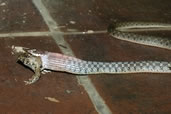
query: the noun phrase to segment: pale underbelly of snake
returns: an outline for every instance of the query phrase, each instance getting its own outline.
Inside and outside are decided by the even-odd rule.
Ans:
[[[16,53],[20,53],[18,59],[33,70],[35,74],[29,81],[25,81],[27,85],[35,82],[39,79],[41,71],[45,70],[49,70],[60,71],[76,74],[93,74],[108,73],[112,74],[119,73],[142,73],[144,72],[149,73],[147,72],[154,73],[171,73],[171,62],[163,61],[145,61],[123,62],[99,62],[82,60],[74,57],[67,56],[62,54],[49,52],[41,52],[34,50],[36,49],[31,49],[20,47],[13,47],[14,52]],[[108,31],[113,37],[118,39],[136,43],[146,45],[158,47],[160,48],[171,49],[171,39],[158,37],[150,36],[139,35],[134,33],[130,33],[130,32],[135,31],[145,31],[166,30],[171,30],[171,24],[157,23],[135,23],[131,22],[133,23],[115,23],[114,25],[110,26]]]

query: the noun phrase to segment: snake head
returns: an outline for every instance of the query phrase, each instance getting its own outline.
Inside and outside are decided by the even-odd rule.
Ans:
[[[32,49],[24,47],[16,46],[12,46],[12,54],[23,54],[28,53],[35,56],[40,56],[44,54],[44,52],[38,51],[36,49]]]

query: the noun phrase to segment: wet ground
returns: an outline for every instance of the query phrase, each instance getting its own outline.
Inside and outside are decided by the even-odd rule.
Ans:
[[[33,75],[33,72],[26,68],[16,62],[16,57],[11,54],[11,45],[23,46],[36,49],[67,54],[68,53],[74,55],[79,58],[87,60],[102,61],[112,61],[159,60],[171,61],[171,52],[167,50],[134,44],[128,42],[117,40],[105,32],[108,25],[116,21],[134,21],[157,22],[162,22],[171,23],[171,1],[153,0],[134,0],[130,1],[124,0],[55,0],[42,0],[43,7],[41,4],[36,5],[35,2],[24,0],[17,0],[13,1],[9,0],[0,0],[0,53],[0,113],[33,113],[37,114],[41,113],[58,114],[95,114],[99,113],[134,114],[144,114],[148,113],[167,114],[171,114],[171,74],[126,74],[122,75],[116,74],[109,75],[103,74],[87,76],[91,81],[91,83],[96,90],[94,96],[91,95],[93,89],[88,85],[89,83],[80,84],[79,81],[78,76],[66,73],[58,72],[53,72],[43,75],[39,81],[32,85],[25,85],[23,81],[26,80]],[[171,37],[170,32],[160,32],[156,35]],[[57,24],[54,26],[53,22],[47,15],[44,9],[48,11],[51,17]],[[28,32],[32,33],[39,32],[38,36],[27,35]],[[46,36],[43,32],[51,33],[49,32],[55,31],[55,35],[47,34]],[[96,95],[100,97],[103,102],[100,101]],[[17,36],[19,32],[21,36]],[[68,43],[63,43],[63,40]]]

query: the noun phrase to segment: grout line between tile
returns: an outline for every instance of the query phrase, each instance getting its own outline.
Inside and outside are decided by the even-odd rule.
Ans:
[[[24,32],[10,33],[0,33],[0,38],[5,38],[3,37],[8,38],[20,37],[24,37],[33,36],[33,37],[40,36],[50,36],[50,32],[48,31],[46,32]]]
[[[32,0],[33,4],[34,4],[41,14],[45,22],[49,28],[50,32],[51,32],[51,36],[52,36],[56,43],[64,54],[67,55],[74,56],[74,54],[69,45],[64,39],[64,38],[62,34],[57,34],[55,31],[57,27],[58,29],[58,25],[57,24],[50,15],[48,11],[44,5],[41,0]],[[106,105],[104,100],[103,99],[99,94],[95,87],[88,76],[77,76],[77,77],[79,84],[80,84],[84,87],[90,98],[95,107],[96,111],[100,114],[110,114],[112,113],[108,106]],[[63,45],[68,48],[63,48],[60,46],[58,45]],[[60,31],[59,29],[58,31]]]
[[[42,31],[44,32],[23,32],[9,33],[0,33],[0,38],[10,38],[17,37],[15,38],[20,37],[26,37],[30,36],[34,37],[41,36],[51,36],[51,32],[47,31]],[[68,35],[83,35],[96,34],[100,34],[107,33],[104,29],[103,31],[99,31],[87,32],[82,31],[84,32],[65,32],[55,31],[54,30],[55,34]]]
[[[85,31],[79,32],[81,31],[76,32],[78,31],[74,32],[64,32],[61,34],[66,35],[80,35],[93,34],[103,34],[107,33],[107,30],[102,30],[100,31]]]

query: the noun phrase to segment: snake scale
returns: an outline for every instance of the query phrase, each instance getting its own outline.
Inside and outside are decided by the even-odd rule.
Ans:
[[[31,68],[35,73],[28,81],[24,81],[27,83],[25,84],[31,84],[35,82],[39,79],[40,75],[41,72],[45,70],[59,71],[66,72],[74,74],[94,74],[107,73],[111,74],[120,73],[142,73],[144,72],[149,73],[147,72],[154,73],[171,73],[171,62],[163,61],[143,61],[121,62],[104,62],[88,61],[79,59],[74,57],[68,56],[62,54],[49,52],[40,52],[34,49],[30,49],[22,47],[13,47],[14,52],[19,54],[18,60],[22,62],[27,66]],[[126,40],[127,41],[145,45],[153,46],[161,48],[171,49],[171,41],[169,38],[165,38],[150,36],[146,36],[133,33],[129,33],[133,31],[158,30],[167,30],[171,29],[171,25],[170,24],[158,23],[135,23],[131,22],[133,23],[116,23],[108,28],[109,33],[115,38],[122,40]]]

